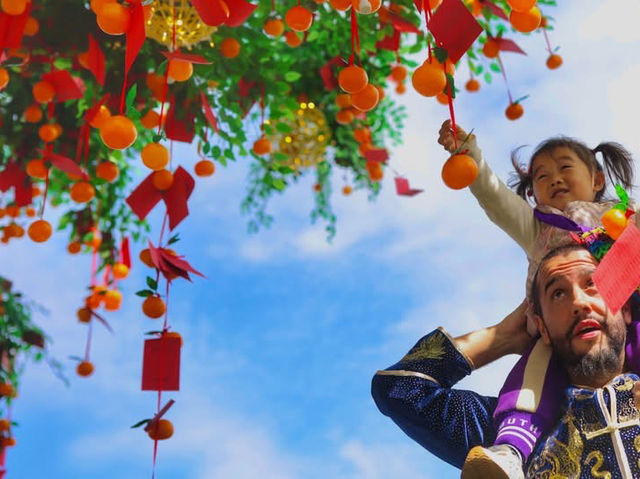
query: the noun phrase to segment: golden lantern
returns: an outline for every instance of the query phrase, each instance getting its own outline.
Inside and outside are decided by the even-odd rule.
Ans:
[[[184,47],[188,49],[200,42],[210,40],[211,36],[218,28],[206,25],[188,0],[155,0],[151,5],[152,16],[146,23],[146,32],[147,36],[168,47],[173,46],[174,8],[175,10],[175,48]]]
[[[276,132],[273,138],[273,144],[278,145],[278,151],[288,155],[288,159],[279,162],[297,170],[317,165],[325,160],[325,151],[330,139],[330,132],[325,115],[317,108],[313,102],[301,102],[295,113],[295,119],[286,123],[291,127],[291,131],[284,133]]]

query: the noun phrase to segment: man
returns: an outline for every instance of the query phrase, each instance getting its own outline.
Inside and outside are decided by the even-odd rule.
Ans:
[[[620,477],[627,478],[640,477],[640,416],[634,402],[633,384],[637,376],[625,373],[625,355],[626,325],[631,321],[628,307],[613,316],[590,279],[598,263],[587,250],[577,245],[569,245],[550,252],[541,262],[533,286],[537,322],[543,338],[557,354],[572,385],[567,390],[565,405],[557,405],[561,415],[554,428],[539,440],[525,468],[528,477]],[[526,306],[522,305],[497,325],[453,339],[441,328],[425,336],[396,364],[374,375],[371,392],[379,409],[421,445],[445,461],[460,468],[471,447],[491,445],[496,437],[492,417],[497,399],[451,388],[454,384],[472,371],[506,354],[523,352],[531,341],[526,332],[524,312]],[[501,477],[522,477],[521,470],[504,470]]]

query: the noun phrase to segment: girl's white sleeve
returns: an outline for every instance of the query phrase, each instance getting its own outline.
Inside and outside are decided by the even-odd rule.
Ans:
[[[533,214],[533,208],[523,199],[505,185],[488,166],[475,142],[475,138],[473,136],[468,143],[469,155],[473,157],[477,164],[479,170],[477,178],[469,188],[491,221],[499,227],[521,246],[528,256],[532,253],[541,224],[536,220]]]

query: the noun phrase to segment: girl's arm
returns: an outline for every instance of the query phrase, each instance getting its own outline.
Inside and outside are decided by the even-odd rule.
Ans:
[[[470,188],[472,193],[491,221],[495,223],[522,247],[525,252],[529,255],[533,249],[540,225],[533,215],[533,208],[522,198],[510,189],[496,176],[482,157],[481,152],[476,143],[475,136],[471,135],[463,146],[478,165],[478,176]],[[442,124],[438,142],[443,145],[446,150],[453,153],[454,145],[450,119]],[[468,135],[462,128],[457,127],[458,144],[462,143]]]

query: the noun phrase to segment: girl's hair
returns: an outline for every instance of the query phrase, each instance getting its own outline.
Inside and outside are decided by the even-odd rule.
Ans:
[[[511,161],[515,170],[508,182],[509,187],[515,190],[517,194],[525,199],[533,194],[533,183],[532,166],[536,157],[543,153],[550,153],[558,147],[566,147],[572,150],[587,166],[593,174],[603,171],[603,168],[594,155],[598,152],[602,154],[605,171],[612,184],[619,183],[626,189],[631,189],[633,180],[633,159],[630,152],[621,145],[614,142],[607,142],[601,143],[592,150],[587,147],[583,142],[566,136],[558,136],[546,140],[539,145],[533,153],[526,169],[523,164],[518,161],[517,153],[522,146],[513,151],[511,155]],[[596,193],[595,202],[601,201],[606,188],[606,186]]]

